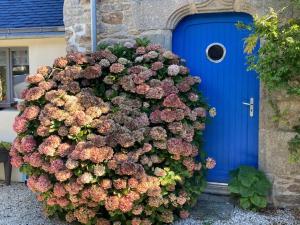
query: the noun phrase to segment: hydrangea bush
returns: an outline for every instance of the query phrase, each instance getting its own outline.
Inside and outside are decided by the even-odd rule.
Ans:
[[[72,53],[56,59],[52,67],[40,67],[36,73],[27,77],[28,87],[23,94],[24,101],[18,105],[20,113],[16,118],[13,127],[18,134],[11,148],[12,164],[30,177],[26,185],[37,194],[37,199],[43,203],[48,216],[58,216],[69,222],[75,221],[84,224],[106,225],[111,224],[130,224],[134,225],[163,224],[172,223],[177,217],[185,218],[189,217],[188,208],[195,202],[205,185],[205,171],[214,167],[215,161],[200,151],[202,134],[205,124],[207,107],[198,90],[198,85],[201,81],[199,77],[190,76],[189,71],[175,54],[145,40],[137,40],[136,44],[117,45],[104,48],[92,54]]]

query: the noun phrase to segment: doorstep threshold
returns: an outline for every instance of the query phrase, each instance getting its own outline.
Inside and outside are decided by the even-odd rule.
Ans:
[[[206,189],[205,188],[204,193],[209,194],[224,195],[228,195],[230,194],[228,188],[228,184],[226,183],[220,183],[212,182],[208,182]]]

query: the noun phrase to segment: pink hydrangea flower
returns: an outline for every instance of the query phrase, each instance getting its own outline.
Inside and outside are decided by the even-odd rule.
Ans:
[[[51,173],[56,173],[60,171],[61,170],[65,169],[64,161],[60,159],[56,159],[56,160],[51,161],[49,171]]]
[[[150,86],[146,84],[141,84],[137,86],[136,87],[135,92],[138,94],[144,95],[147,94],[148,90],[149,92]]]
[[[173,108],[184,108],[182,109],[186,108],[186,106],[181,100],[178,96],[177,94],[171,94],[169,95],[165,98],[163,102],[163,106]]]
[[[160,119],[163,121],[170,123],[175,121],[177,117],[177,114],[175,110],[167,109],[165,109],[161,111],[160,114]]]
[[[190,215],[190,213],[189,212],[185,210],[181,210],[180,213],[180,218],[183,219],[187,219]]]
[[[18,155],[14,156],[11,158],[11,165],[16,168],[20,168],[22,166],[23,162],[23,158],[20,156],[16,156]]]
[[[91,183],[93,179],[93,175],[90,173],[86,172],[84,173],[79,177],[79,181],[84,184],[86,184]]]
[[[13,126],[13,128],[15,132],[20,133],[25,132],[27,130],[27,126],[28,122],[25,118],[18,116],[17,118],[16,116]]]
[[[38,87],[35,87],[28,89],[26,92],[25,100],[30,101],[38,100],[39,99],[45,94],[45,90],[41,89],[43,88]]]
[[[59,197],[64,197],[67,193],[67,192],[64,187],[63,184],[60,183],[56,183],[54,186],[53,193],[55,196],[61,198]]]
[[[25,81],[31,84],[35,84],[38,83],[42,81],[44,81],[44,76],[41,74],[37,73],[37,74],[28,75],[25,80],[27,80]]]
[[[26,108],[25,108],[23,113],[22,116],[24,118],[28,120],[32,120],[36,118],[37,118],[37,117],[39,114],[40,110],[38,106],[30,106]]]
[[[136,54],[141,55],[142,55],[146,53],[146,48],[144,47],[138,47],[136,50]]]
[[[63,182],[69,179],[70,177],[71,179],[72,173],[72,172],[68,170],[63,170],[61,171],[60,171],[56,173],[55,174],[56,179],[61,182]]]
[[[21,151],[25,153],[29,153],[33,151],[34,151],[35,148],[37,144],[33,136],[29,135],[24,137],[21,139]]]
[[[47,176],[43,175],[42,175],[38,177],[34,186],[36,191],[43,193],[46,192],[52,188],[53,186]]]
[[[39,152],[33,152],[28,158],[28,162],[31,166],[36,167],[37,167],[37,168],[42,166],[43,162],[41,155]]]
[[[86,68],[86,69],[81,72],[82,76],[87,79],[93,79],[97,78],[101,76],[102,72],[101,66],[97,65],[93,65],[95,66],[90,66]]]
[[[64,57],[60,57],[56,59],[55,58],[54,65],[53,63],[54,67],[62,68],[62,69],[66,67],[68,63],[68,60]]]
[[[164,66],[162,62],[158,61],[159,62],[155,62],[151,65],[151,69],[154,71],[157,71],[163,68]]]
[[[105,202],[105,206],[106,210],[110,211],[114,211],[118,209],[119,207],[119,198],[116,196],[111,196],[107,198]]]
[[[206,168],[209,169],[213,169],[216,165],[216,161],[212,158],[210,158],[210,157],[206,159]]]
[[[183,139],[176,138],[172,138],[167,141],[167,143],[168,151],[172,154],[176,155],[189,156],[192,154],[193,148],[191,144],[182,140]]]
[[[164,92],[162,88],[160,87],[156,87],[154,88],[150,88],[146,94],[146,98],[151,99],[160,99],[164,96]]]
[[[123,64],[119,63],[115,63],[111,65],[110,68],[110,72],[113,73],[117,74],[122,72],[125,68]]]

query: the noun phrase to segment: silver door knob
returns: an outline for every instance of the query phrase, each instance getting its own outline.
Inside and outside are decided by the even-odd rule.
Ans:
[[[254,116],[254,99],[255,98],[251,97],[250,100],[249,104],[248,102],[242,102],[243,105],[249,106],[249,116],[252,117]]]

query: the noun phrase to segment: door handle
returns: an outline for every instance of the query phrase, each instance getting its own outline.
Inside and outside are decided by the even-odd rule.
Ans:
[[[249,104],[248,102],[242,102],[243,105],[249,106],[249,116],[252,117],[254,116],[254,99],[255,98],[251,97],[250,100]]]

